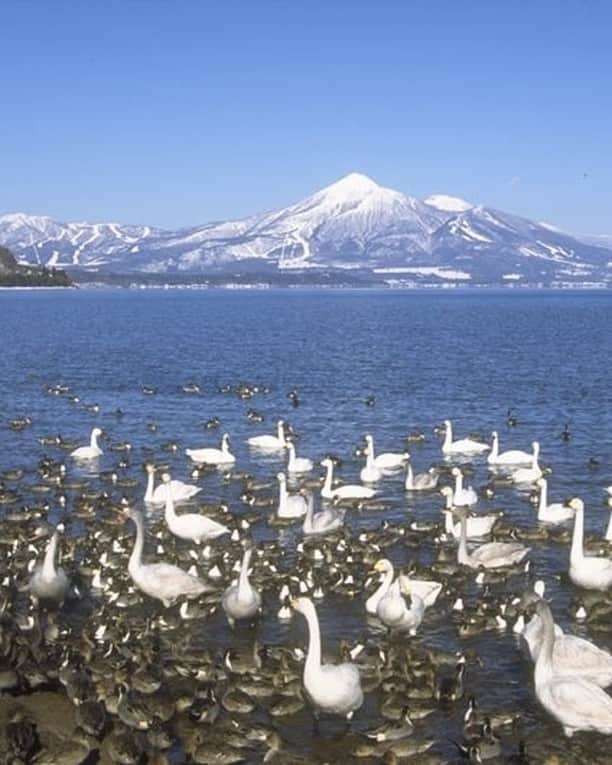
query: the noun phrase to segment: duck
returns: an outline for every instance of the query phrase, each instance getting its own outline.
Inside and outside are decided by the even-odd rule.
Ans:
[[[143,501],[147,504],[155,504],[159,505],[164,504],[169,496],[176,502],[183,502],[189,500],[202,491],[200,487],[177,480],[163,480],[167,474],[162,474],[162,483],[156,487],[154,486],[156,469],[154,465],[148,463],[146,467],[147,477],[147,485]]]
[[[310,472],[313,468],[313,462],[308,458],[296,456],[296,450],[293,442],[289,441],[287,445],[289,456],[287,467],[287,472],[291,475],[298,475]]]
[[[538,461],[540,448],[539,442],[535,441],[532,444],[531,467],[520,468],[513,472],[510,477],[513,482],[519,484],[533,483],[543,476],[543,472],[539,465]]]
[[[407,631],[410,635],[416,635],[418,629],[423,620],[425,609],[425,605],[423,601],[416,593],[412,592],[407,581],[399,578],[391,584],[386,593],[380,599],[377,605],[376,615],[384,625],[391,629],[403,632]],[[409,595],[411,599],[411,604],[409,608],[404,595]]]
[[[542,623],[542,641],[540,650],[535,666],[534,677],[535,693],[540,703],[562,726],[565,735],[570,738],[578,731],[595,731],[608,735],[612,735],[612,698],[600,687],[585,677],[568,674],[561,668],[555,667],[553,657],[555,638],[553,616],[546,601],[536,596],[537,600],[535,610]]]
[[[490,542],[481,545],[472,552],[468,554],[467,545],[467,521],[466,512],[460,513],[461,530],[457,555],[457,562],[461,565],[476,569],[484,568],[491,569],[516,565],[522,562],[531,549],[517,542]]]
[[[354,662],[344,662],[340,664],[321,663],[321,632],[316,608],[312,600],[306,597],[292,598],[291,607],[306,619],[309,635],[308,649],[303,674],[303,682],[306,693],[316,711],[344,716],[350,721],[355,711],[362,706],[364,699],[359,670]]]
[[[167,490],[165,505],[165,521],[172,534],[182,539],[199,544],[218,538],[231,532],[228,527],[203,515],[196,513],[185,513],[177,516],[175,509],[175,503],[171,492]],[[164,473],[162,477],[165,485],[171,484],[169,473]]]
[[[341,528],[344,523],[344,510],[337,507],[325,508],[315,514],[314,511],[314,498],[311,493],[308,497],[306,514],[303,522],[302,531],[305,536],[320,536],[332,533]]]
[[[574,584],[585,589],[605,591],[612,585],[612,560],[591,556],[585,556],[583,549],[584,523],[584,503],[580,498],[574,497],[567,505],[574,510],[574,525],[571,544],[569,574],[570,578]]]
[[[160,601],[167,608],[183,597],[189,599],[196,598],[203,594],[210,592],[213,588],[198,577],[188,573],[176,566],[165,562],[146,564],[142,562],[142,556],[144,545],[144,525],[142,514],[134,508],[127,507],[124,512],[125,517],[131,519],[136,527],[136,540],[128,563],[128,572],[134,583],[143,593]]]
[[[434,467],[430,468],[426,472],[414,474],[411,461],[410,454],[406,452],[406,475],[404,483],[404,487],[406,491],[430,491],[436,489],[440,476],[439,471]]]
[[[385,470],[392,471],[401,469],[404,465],[408,457],[408,452],[401,453],[387,452],[377,455],[375,453],[373,436],[370,434],[366,434],[365,438],[367,446],[367,452],[371,457],[375,466],[380,470]]]
[[[533,453],[520,450],[510,450],[500,453],[499,450],[499,436],[497,431],[493,431],[491,435],[492,437],[492,443],[490,452],[487,457],[488,464],[494,466],[511,466],[527,464],[531,463],[533,458]]]
[[[249,545],[244,551],[241,563],[238,582],[230,585],[223,594],[221,602],[229,624],[233,627],[236,620],[253,619],[261,610],[262,604],[261,594],[252,585],[249,579],[249,567],[254,548]]]
[[[90,460],[98,458],[103,454],[103,450],[99,447],[98,440],[102,434],[102,430],[98,427],[94,427],[91,432],[89,445],[76,448],[69,453],[71,457],[77,460]]]
[[[467,529],[467,539],[478,539],[489,535],[494,527],[499,521],[504,513],[490,513],[485,515],[480,515],[474,514],[468,515],[466,519]],[[453,489],[450,487],[443,487],[440,492],[446,498],[446,505],[442,512],[445,519],[445,533],[459,540],[461,533],[461,523],[452,521],[455,509],[453,505]]]
[[[46,549],[44,558],[42,563],[36,566],[29,583],[29,589],[32,596],[39,602],[61,605],[65,600],[69,587],[69,580],[63,568],[56,565],[56,556],[59,539],[59,531],[55,530],[50,539]]]
[[[452,500],[453,506],[457,507],[470,506],[476,504],[478,501],[478,496],[474,489],[470,486],[466,488],[463,487],[463,476],[462,471],[457,467],[452,468],[452,474],[455,479],[455,487]]]
[[[332,487],[334,463],[329,457],[321,461],[321,466],[325,467],[327,472],[323,486],[321,490],[321,496],[325,499],[371,499],[376,493],[373,488],[364,486],[359,484],[347,484],[333,488]]]
[[[247,440],[249,446],[265,450],[282,450],[286,448],[287,444],[284,427],[285,427],[285,423],[282,419],[277,422],[277,435],[262,435],[249,437]]]
[[[470,438],[466,438],[453,441],[453,434],[452,423],[449,419],[444,421],[445,435],[442,447],[442,452],[445,456],[460,455],[479,455],[489,450],[489,445]]]
[[[287,479],[285,473],[279,471],[277,478],[279,485],[279,497],[278,506],[276,512],[277,517],[281,519],[292,519],[301,518],[306,514],[308,506],[308,500],[303,494],[297,493],[289,493],[287,489]]]
[[[197,449],[186,449],[184,453],[194,462],[200,464],[206,464],[218,466],[224,466],[233,464],[236,460],[235,456],[230,452],[230,439],[228,433],[224,433],[221,439],[219,448],[208,447]]]
[[[574,509],[563,503],[559,503],[547,504],[547,493],[548,481],[543,477],[536,481],[536,486],[540,489],[537,514],[537,519],[540,521],[553,524],[560,524],[574,517]]]

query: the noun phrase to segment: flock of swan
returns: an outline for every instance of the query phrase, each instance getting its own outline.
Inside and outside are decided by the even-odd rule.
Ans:
[[[289,621],[297,614],[304,618],[309,637],[301,674],[303,691],[315,715],[336,715],[350,720],[363,705],[371,667],[359,660],[361,650],[345,652],[341,663],[325,660],[317,605],[332,587],[362,601],[364,618],[371,622],[382,647],[387,639],[417,640],[429,610],[436,612],[449,589],[448,580],[434,564],[420,576],[396,569],[384,550],[410,534],[433,534],[436,543],[454,551],[454,570],[481,583],[496,575],[505,581],[528,570],[531,546],[513,532],[501,533],[507,520],[503,512],[477,512],[484,492],[468,484],[469,465],[485,464],[495,479],[483,491],[493,493],[495,483],[532,494],[537,507],[535,518],[549,530],[572,526],[567,573],[576,590],[600,593],[603,603],[612,584],[612,560],[584,547],[584,502],[578,498],[549,504],[547,471],[540,463],[540,444],[533,441],[531,450],[500,451],[499,433],[493,430],[490,445],[475,437],[455,438],[451,420],[444,421],[440,463],[415,473],[411,453],[405,450],[377,453],[373,435],[367,434],[359,453],[365,458],[356,483],[337,481],[337,461],[328,455],[321,460],[322,476],[315,475],[317,461],[299,455],[283,420],[278,421],[276,432],[247,438],[255,461],[259,453],[277,461],[269,524],[284,529],[295,525],[303,539],[296,552],[312,555],[309,566],[280,575],[277,565],[265,560],[265,550],[244,533],[252,523],[218,506],[208,513],[198,505],[207,487],[171,478],[168,468],[147,464],[142,510],[133,499],[120,501],[114,515],[132,522],[135,534],[125,563],[133,588],[166,610],[178,604],[181,619],[206,619],[212,601],[220,606],[231,629],[252,624],[271,607],[280,621]],[[538,701],[569,737],[580,730],[612,735],[612,700],[604,689],[612,684],[612,655],[588,640],[564,633],[554,621],[540,581],[500,603],[493,618],[504,627],[511,622],[534,664],[534,691]],[[418,503],[419,496],[439,496],[443,524],[383,524],[379,532],[364,533],[353,543],[347,522],[352,513],[367,513],[379,500],[386,479],[401,479],[404,490]],[[60,529],[52,529],[45,551],[29,576],[27,589],[34,603],[53,610],[80,594],[59,561]],[[229,434],[224,433],[218,445],[184,449],[190,471],[205,478],[209,469],[238,472]],[[491,720],[475,726],[473,705],[463,754],[476,763],[499,755],[501,748]],[[145,561],[146,527],[162,508],[166,532],[178,540],[178,564],[163,559],[167,546],[158,542],[155,562]],[[414,733],[409,700],[392,729],[379,729],[369,738],[385,745],[386,762],[401,756],[401,747],[393,748],[388,741],[402,741]],[[433,698],[457,699],[462,697],[466,659],[460,656],[456,671],[431,683]],[[102,429],[94,427],[88,444],[70,451],[73,462],[95,471],[104,453],[100,443]],[[215,565],[200,573],[207,559],[230,562],[225,544],[237,544],[242,553],[225,574]],[[103,584],[104,565],[93,572],[104,596],[118,599],[111,584]],[[363,561],[362,579],[356,581],[350,565],[358,545]],[[251,486],[245,501],[257,515],[259,486]],[[450,611],[461,614],[466,611],[461,591],[457,592]],[[265,564],[273,587],[252,572]],[[478,604],[473,621],[489,618]],[[330,575],[322,578],[318,563],[330,566]],[[123,545],[115,539],[112,552],[124,553]],[[612,541],[612,517],[604,540]]]

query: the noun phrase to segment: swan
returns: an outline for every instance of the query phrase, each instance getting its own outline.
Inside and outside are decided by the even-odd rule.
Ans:
[[[612,486],[605,488],[608,495],[606,503],[610,508],[610,514],[608,524],[605,535],[605,540],[612,543]]]
[[[407,470],[404,485],[405,491],[428,491],[436,488],[439,481],[439,472],[435,467],[429,468],[428,472],[414,474],[409,454],[407,454],[406,462]]]
[[[425,607],[423,600],[415,593],[411,591],[406,582],[398,578],[378,602],[376,615],[385,626],[400,631],[408,631],[410,635],[415,635],[424,617]],[[409,609],[403,594],[409,594],[411,598],[411,605]]]
[[[35,599],[44,602],[52,602],[61,605],[65,599],[69,584],[67,576],[62,567],[56,567],[55,559],[59,540],[59,532],[55,530],[49,541],[42,564],[37,565],[30,580],[29,589]]]
[[[612,585],[612,560],[591,556],[585,556],[583,550],[584,518],[584,502],[578,498],[573,498],[569,503],[569,507],[575,511],[570,557],[569,575],[574,584],[585,589],[606,590]]]
[[[195,513],[176,514],[172,492],[166,492],[165,509],[165,520],[172,534],[182,539],[194,542],[198,544],[212,540],[230,532],[229,528],[224,525],[202,515]],[[162,478],[166,486],[172,483],[169,476],[166,472]]]
[[[366,612],[371,615],[376,616],[378,604],[388,591],[392,584],[394,579],[394,568],[391,562],[387,559],[379,559],[374,566],[374,571],[383,574],[382,582],[373,594],[367,598],[365,605]]]
[[[345,716],[350,720],[356,710],[360,708],[364,700],[359,671],[356,665],[350,661],[338,664],[321,664],[321,634],[316,609],[312,601],[304,596],[291,600],[291,607],[304,616],[308,624],[309,638],[308,650],[303,675],[304,689],[317,711]]]
[[[373,454],[373,448],[368,444],[365,449],[366,459],[366,464],[360,472],[360,480],[365,483],[374,483],[380,480],[383,476],[382,470],[376,466]]]
[[[515,483],[533,483],[543,476],[543,472],[540,467],[538,461],[540,447],[538,442],[534,441],[532,444],[533,452],[531,456],[531,466],[527,468],[519,468],[511,474],[511,480]]]
[[[365,601],[366,612],[371,615],[376,615],[378,603],[387,592],[393,583],[394,575],[394,568],[392,562],[384,558],[377,561],[374,567],[375,572],[383,574],[382,582],[375,592]],[[442,584],[434,581],[413,579],[405,575],[400,574],[399,578],[404,590],[410,588],[411,593],[414,593],[420,597],[426,609],[434,604],[442,589]]]
[[[277,479],[279,483],[279,501],[276,513],[278,518],[289,519],[301,518],[307,513],[308,501],[302,494],[296,493],[291,494],[287,491],[286,484],[286,475],[282,472],[277,473]]]
[[[284,449],[287,445],[284,429],[285,424],[283,420],[279,420],[277,424],[277,435],[266,435],[254,436],[247,439],[249,446],[267,450],[279,450]]]
[[[260,594],[251,584],[249,580],[249,566],[254,547],[247,547],[244,552],[241,563],[238,583],[230,585],[225,591],[222,597],[222,606],[230,625],[233,627],[235,620],[250,619],[257,615],[261,610],[262,599]]]
[[[173,480],[168,482],[164,481],[162,475],[162,483],[154,488],[155,472],[155,466],[148,464],[146,470],[148,475],[147,486],[143,501],[148,504],[164,504],[169,494],[175,502],[187,501],[200,492],[202,488],[177,480]]]
[[[71,457],[78,460],[87,460],[94,459],[102,455],[104,453],[98,444],[98,439],[102,434],[102,430],[98,427],[94,427],[91,432],[89,446],[82,446],[75,449],[70,453]]]
[[[463,488],[463,475],[461,471],[457,466],[452,469],[452,474],[455,479],[455,486],[452,503],[455,507],[470,506],[476,504],[478,501],[478,496],[472,487]]]
[[[309,472],[313,469],[313,462],[309,458],[297,457],[295,447],[292,442],[288,442],[287,447],[289,454],[289,458],[287,468],[287,472],[290,474],[301,474]]]
[[[344,511],[335,507],[323,509],[318,513],[314,514],[314,497],[310,493],[307,503],[307,508],[302,529],[305,536],[323,535],[331,533],[342,527],[344,522]]]
[[[532,463],[533,455],[534,454],[520,450],[510,450],[500,453],[499,450],[499,437],[497,431],[492,431],[492,444],[490,452],[487,458],[487,462],[493,466],[512,466]]]
[[[511,566],[519,563],[526,557],[530,549],[519,543],[511,542],[493,542],[482,544],[470,554],[467,549],[467,519],[465,513],[461,513],[461,530],[457,556],[458,563],[475,569],[483,568],[490,569]]]
[[[164,562],[149,564],[142,563],[142,555],[144,544],[144,525],[141,513],[135,509],[127,508],[125,516],[131,518],[136,526],[136,540],[129,560],[128,571],[135,585],[148,596],[158,599],[168,608],[181,598],[193,599],[214,589],[199,578],[184,571],[178,567]]]
[[[409,456],[407,452],[401,453],[386,452],[375,456],[374,441],[372,434],[367,434],[365,438],[367,445],[367,451],[371,456],[375,466],[381,470],[387,470],[391,471],[401,469]]]
[[[447,456],[454,455],[477,455],[489,450],[490,447],[486,444],[480,442],[469,438],[453,441],[453,435],[452,424],[450,420],[444,420],[445,432],[445,436],[442,448],[442,453]]]
[[[484,515],[472,514],[467,516],[466,520],[467,526],[467,539],[478,539],[489,535],[495,525],[499,520],[503,513],[492,513]],[[445,533],[459,540],[461,533],[461,526],[460,522],[455,523],[453,520],[453,489],[449,487],[444,487],[439,491],[446,498],[446,505],[442,512],[445,517]]]
[[[404,592],[409,591],[411,595],[417,595],[423,602],[425,609],[434,605],[442,590],[442,583],[429,580],[418,580],[404,574],[400,574],[398,578],[400,582],[400,586]]]
[[[321,465],[327,469],[324,485],[321,490],[321,496],[325,499],[369,499],[373,497],[375,493],[374,489],[357,484],[347,484],[338,487],[332,488],[333,472],[333,461],[328,458],[321,461]]]
[[[537,599],[536,614],[541,618],[543,634],[540,651],[535,665],[534,680],[536,696],[541,704],[563,727],[566,737],[572,737],[576,731],[585,730],[597,731],[608,735],[612,734],[612,698],[601,688],[586,677],[566,674],[565,669],[556,670],[554,659],[554,645],[556,641],[552,615],[548,605],[543,599]]]
[[[186,449],[185,453],[192,461],[200,464],[221,465],[226,465],[233,464],[236,460],[235,456],[229,450],[230,439],[228,434],[224,433],[221,440],[220,448],[212,448],[212,447],[196,449]]]
[[[562,523],[570,519],[574,516],[574,510],[570,507],[562,503],[547,504],[547,481],[544,477],[535,481],[540,490],[540,494],[537,515],[537,520],[554,524]]]

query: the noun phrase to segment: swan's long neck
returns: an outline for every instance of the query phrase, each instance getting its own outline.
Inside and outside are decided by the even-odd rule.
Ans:
[[[321,639],[319,621],[314,606],[311,603],[305,611],[304,615],[307,621],[309,630],[309,643],[307,656],[303,675],[312,677],[316,676],[320,671],[321,665]]]
[[[279,479],[279,504],[284,504],[287,498],[288,494],[286,486],[286,479]]]
[[[452,432],[452,425],[449,423],[445,423],[445,436],[442,448],[444,450],[449,448],[452,442],[453,433]]]
[[[463,474],[459,471],[458,471],[455,476],[455,494],[461,493],[463,489]]]
[[[454,527],[451,510],[447,508],[444,512],[445,532],[447,534],[453,535],[454,531]],[[447,505],[448,503],[448,497],[447,499]]]
[[[138,570],[142,564],[142,556],[144,545],[144,527],[141,515],[138,515],[133,517],[136,527],[136,537],[133,549],[129,560],[128,569],[130,573],[134,570]]]
[[[153,471],[148,473],[146,492],[144,496],[144,501],[148,502],[152,501],[153,497],[154,489],[154,480],[155,480]]]
[[[229,442],[227,436],[228,435],[224,435],[222,439],[221,446],[221,451],[226,454],[229,453]]]
[[[311,531],[313,527],[314,505],[314,496],[310,493],[308,497],[307,506],[304,522],[303,526],[306,531]]]
[[[99,448],[98,443],[98,434],[96,430],[95,429],[91,431],[90,442],[90,447],[93,448],[97,449]]]
[[[405,481],[405,489],[412,489],[414,485],[414,478],[412,466],[409,460],[407,463],[407,473]]]
[[[532,461],[532,466],[531,466],[533,470],[537,470],[539,466],[538,463],[539,452],[539,448],[538,446],[534,444],[533,448]]]
[[[570,563],[575,564],[579,562],[583,559],[583,545],[584,523],[584,513],[583,509],[575,511],[573,532],[570,555]]]
[[[289,455],[289,459],[288,464],[291,465],[295,462],[296,456],[296,452],[295,447],[293,443],[289,443],[288,448]]]
[[[368,446],[367,450],[368,464],[370,461],[373,463],[375,459],[375,453],[374,442],[372,437],[367,439],[367,446]]]
[[[469,560],[470,560],[467,548],[467,520],[465,516],[461,516],[460,532],[460,536],[458,548],[457,559],[459,564],[469,564]]]
[[[167,523],[176,519],[177,517],[175,510],[174,500],[173,500],[171,488],[169,481],[166,485],[167,489],[165,505],[165,518]]]
[[[333,471],[333,463],[329,462],[326,466],[326,470],[327,470],[324,483],[323,489],[327,492],[331,491],[332,487]]]
[[[394,574],[394,570],[392,566],[389,566],[384,575],[383,581],[374,593],[369,600],[371,605],[377,604],[388,591],[393,581]]]
[[[250,584],[248,576],[249,567],[252,553],[252,548],[247,548],[244,553],[241,565],[238,587],[238,599],[242,598],[247,593],[250,588]]]
[[[606,540],[612,542],[612,510],[611,508],[609,521],[606,532],[605,537]]]
[[[537,614],[540,618],[542,627],[541,640],[538,656],[535,667],[534,680],[537,687],[548,681],[553,674],[553,650],[555,637],[554,632],[554,623],[550,609],[546,603],[543,601],[538,605]]]
[[[492,445],[489,456],[489,460],[494,460],[498,457],[499,453],[499,438],[497,432],[493,436]]]
[[[47,547],[43,563],[42,572],[44,578],[52,578],[56,576],[55,559],[59,536],[57,532],[54,532]]]
[[[452,492],[449,492],[445,494],[445,509],[450,510],[452,510],[453,504],[453,496]]]
[[[279,440],[280,441],[284,443],[285,439],[284,428],[284,423],[280,420],[277,425],[277,436]]]
[[[547,510],[547,483],[545,479],[542,479],[542,483],[540,489],[540,493],[538,509],[538,517]]]

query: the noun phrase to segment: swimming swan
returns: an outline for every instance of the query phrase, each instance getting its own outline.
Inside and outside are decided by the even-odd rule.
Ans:
[[[87,460],[94,459],[102,455],[104,453],[98,444],[98,439],[102,434],[102,430],[98,427],[94,427],[91,432],[89,446],[84,446],[74,449],[70,454],[71,457],[78,460]]]
[[[478,501],[478,496],[473,488],[470,486],[466,488],[463,487],[463,476],[462,471],[457,467],[452,468],[452,474],[455,479],[455,487],[452,502],[455,507],[470,506],[476,504]]]
[[[342,715],[350,720],[356,710],[360,708],[364,700],[359,671],[355,663],[347,662],[335,665],[321,663],[321,636],[319,622],[314,604],[310,599],[303,597],[291,600],[291,607],[304,616],[308,624],[309,636],[308,650],[303,675],[304,688],[315,709],[322,712]]]
[[[321,492],[321,496],[325,499],[371,499],[375,494],[375,490],[369,487],[357,484],[347,484],[332,488],[333,473],[333,463],[331,459],[327,458],[321,461],[321,465],[327,469],[325,480]]]
[[[222,597],[222,606],[230,625],[233,626],[236,620],[254,618],[261,610],[261,595],[251,584],[249,580],[249,568],[253,547],[248,547],[244,552],[241,564],[238,583],[230,585],[225,591]]]
[[[366,612],[371,615],[376,615],[378,604],[384,595],[389,591],[394,579],[394,568],[392,563],[388,559],[384,558],[377,561],[373,570],[384,575],[381,583],[374,593],[365,601]],[[415,593],[423,602],[426,608],[431,607],[435,602],[442,589],[442,584],[434,581],[413,579],[406,575],[400,573],[399,578],[405,591],[410,588],[411,593]]]
[[[313,469],[313,462],[309,458],[297,457],[295,447],[292,442],[288,442],[287,447],[289,454],[289,458],[287,468],[287,472],[290,474],[301,474],[309,472]]]
[[[167,492],[165,504],[165,519],[169,529],[176,537],[199,544],[215,539],[230,532],[229,528],[218,522],[197,513],[176,514],[172,492]],[[171,483],[169,474],[165,473],[162,478],[166,486]]]
[[[584,502],[578,498],[574,498],[569,503],[569,507],[575,511],[570,557],[569,577],[577,586],[587,589],[593,589],[603,591],[608,589],[612,584],[612,561],[608,559],[584,555],[583,546],[584,524]]]
[[[249,446],[267,450],[279,450],[284,449],[287,445],[284,429],[284,420],[279,420],[277,424],[277,435],[266,435],[254,436],[247,439]]]
[[[404,485],[405,491],[429,491],[435,489],[438,484],[440,475],[438,471],[435,467],[429,468],[428,472],[414,474],[409,454],[406,454],[406,460],[407,470]]]
[[[303,532],[305,536],[325,535],[333,532],[342,527],[344,523],[344,510],[335,507],[322,509],[319,513],[314,514],[314,497],[310,493],[307,503],[307,509],[302,528]]]
[[[392,471],[401,469],[408,458],[408,453],[399,453],[387,452],[376,455],[374,447],[374,440],[372,434],[367,434],[365,437],[368,452],[371,456],[375,466],[380,470],[387,470]]]
[[[146,491],[144,497],[144,502],[148,504],[165,504],[167,496],[171,495],[173,500],[177,502],[187,501],[200,492],[201,488],[178,480],[164,481],[156,487],[154,487],[155,473],[155,466],[148,464],[146,470],[148,475]]]
[[[520,450],[510,450],[500,453],[499,450],[499,437],[497,431],[492,431],[492,443],[491,450],[487,458],[487,462],[493,466],[513,466],[517,465],[530,464],[534,454]]]
[[[468,515],[466,519],[467,527],[466,531],[468,539],[478,539],[489,535],[495,525],[500,519],[503,513],[491,513],[484,515],[472,514]],[[454,508],[452,499],[453,497],[453,489],[449,487],[443,487],[440,492],[446,499],[446,506],[442,511],[445,517],[445,533],[459,540],[461,533],[461,522],[455,523],[453,519]]]
[[[134,509],[127,509],[125,515],[133,520],[136,526],[136,538],[133,550],[129,560],[128,571],[135,585],[147,595],[161,601],[165,607],[169,607],[182,597],[189,599],[195,598],[214,589],[199,578],[188,573],[176,566],[164,562],[149,564],[142,563],[142,555],[144,544],[144,526],[141,513]]]
[[[562,503],[547,504],[547,481],[544,477],[535,481],[540,490],[540,495],[538,504],[537,519],[543,522],[554,524],[562,523],[570,519],[574,516],[574,510],[570,507]]]
[[[543,472],[540,467],[538,462],[540,447],[538,442],[534,441],[532,444],[533,452],[531,458],[531,466],[527,468],[519,468],[511,474],[511,480],[515,483],[523,484],[526,483],[533,483],[543,476]]]
[[[442,448],[442,453],[447,456],[456,455],[477,455],[489,450],[490,447],[486,444],[480,442],[469,438],[453,441],[453,435],[452,424],[450,420],[444,420],[445,432],[445,436]]]
[[[458,563],[475,569],[483,568],[490,569],[516,565],[522,561],[529,552],[529,548],[519,543],[513,542],[492,542],[483,544],[469,554],[467,548],[467,519],[465,513],[461,513],[461,531],[457,555]]]
[[[374,483],[380,480],[383,476],[382,470],[376,466],[373,455],[373,447],[369,444],[365,448],[366,464],[360,472],[360,480],[365,483]]]
[[[392,584],[388,590],[378,602],[376,615],[385,626],[400,631],[408,631],[410,635],[415,635],[423,619],[425,611],[425,606],[422,599],[408,588],[406,583],[398,578]],[[409,594],[411,598],[410,609],[403,594]]]
[[[42,601],[50,601],[60,606],[65,599],[69,584],[66,574],[62,567],[57,567],[55,561],[59,537],[59,533],[56,529],[51,537],[47,546],[43,562],[35,567],[34,571],[29,584],[29,589],[35,599]]]
[[[236,460],[235,456],[229,451],[229,435],[224,433],[221,440],[220,448],[214,448],[210,447],[197,449],[186,449],[185,453],[191,460],[199,464],[222,465],[226,465],[233,464]]]
[[[292,519],[301,518],[307,513],[308,501],[302,494],[296,493],[289,494],[286,485],[287,482],[285,473],[280,472],[276,475],[279,483],[279,500],[276,513],[278,518],[287,519]]]

